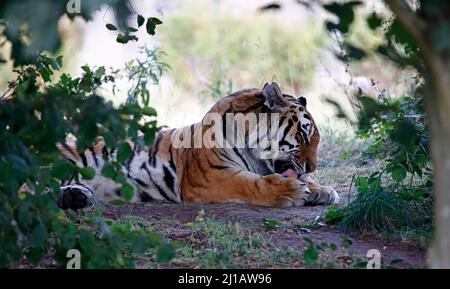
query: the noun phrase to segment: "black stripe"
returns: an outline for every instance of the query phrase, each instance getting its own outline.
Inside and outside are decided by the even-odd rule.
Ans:
[[[106,145],[105,145],[102,150],[103,159],[106,160],[110,159],[109,158],[109,153],[106,147]]]
[[[148,168],[146,164],[144,162],[142,166],[147,173],[151,182],[153,183],[162,197],[169,201],[175,202],[174,200],[170,198],[162,188],[154,181]]]
[[[243,110],[239,111],[235,111],[235,113],[246,113],[250,112],[255,111],[259,108],[263,106],[264,102],[264,101],[260,102],[259,102]]]
[[[151,159],[151,163],[154,168],[156,165],[156,155],[158,152],[161,140],[162,140],[162,135],[163,134],[159,133],[156,140],[155,144],[152,150],[151,149],[151,154],[149,151],[149,156]]]
[[[289,149],[291,149],[295,147],[295,145],[288,142],[289,141],[283,140],[279,143],[280,148],[281,147],[285,145],[287,145]]]
[[[220,170],[230,168],[229,166],[221,165],[217,165],[213,164],[209,158],[206,160],[208,161],[208,165],[212,168]]]
[[[144,202],[148,202],[153,200],[153,198],[151,196],[144,192],[139,192],[138,195],[141,201]]]
[[[141,186],[143,187],[147,187],[150,186],[143,181],[138,178],[132,178],[133,180]]]
[[[170,154],[169,164],[171,168],[174,172],[176,174],[177,172],[176,167],[173,160],[173,148],[171,144],[169,147],[169,156]]]
[[[298,129],[300,132],[302,137],[305,144],[309,144],[308,137],[307,139],[307,134],[304,132],[300,123],[298,123]]]
[[[188,147],[193,148],[195,148],[195,130],[194,125],[193,123],[190,127],[190,144],[189,142]]]
[[[79,153],[79,155],[82,160],[83,165],[86,167],[88,165],[87,163],[87,159],[84,153]]]
[[[294,123],[293,122],[290,118],[288,121],[288,125],[286,127],[283,132],[283,135],[282,140],[284,140],[292,127]]]
[[[77,155],[73,152],[71,147],[65,142],[63,142],[62,145],[66,151],[67,151],[75,158],[77,158]]]
[[[94,149],[91,145],[89,148],[90,152],[91,151],[94,162],[97,167],[98,167],[98,160],[96,155],[94,151]]]
[[[233,147],[233,150],[237,156],[241,159],[245,166],[247,170],[250,170],[250,168],[247,162],[242,155],[241,155],[236,147]]]
[[[222,131],[224,142],[224,146],[227,147],[227,143],[231,145],[234,145],[234,135],[233,133],[233,138],[230,143],[228,138],[227,140],[227,128],[228,128],[226,120],[226,115],[228,112],[229,114],[231,110],[226,110],[222,116],[222,123],[223,123],[222,127]],[[234,124],[233,125],[234,127]]]
[[[137,144],[136,142],[133,147],[133,151],[131,157],[126,161],[125,166],[128,172],[130,169],[130,165],[134,158],[136,154]]]
[[[165,166],[163,166],[164,176],[164,180],[168,188],[171,189],[175,194],[175,178],[172,174],[170,170]]]
[[[212,151],[217,153],[216,154],[217,154],[219,159],[223,161],[224,161],[221,157],[225,158],[227,162],[228,161],[231,162],[239,166],[239,165],[235,160],[231,159],[225,151],[222,150],[218,151],[214,150]],[[224,153],[220,154],[217,152],[222,152]]]

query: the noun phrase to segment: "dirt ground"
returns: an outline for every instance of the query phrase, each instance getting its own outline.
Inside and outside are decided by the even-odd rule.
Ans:
[[[142,218],[154,224],[160,224],[158,229],[162,231],[167,238],[183,242],[194,232],[181,225],[197,220],[199,214],[205,218],[209,217],[224,222],[237,222],[261,234],[279,247],[287,247],[295,250],[304,251],[307,245],[303,237],[311,239],[315,243],[332,243],[338,245],[345,239],[351,240],[351,244],[346,249],[346,254],[337,258],[344,258],[349,255],[355,256],[362,261],[367,261],[367,250],[376,249],[380,251],[382,264],[389,264],[394,260],[403,260],[401,267],[425,268],[426,264],[426,253],[422,250],[405,246],[398,242],[390,242],[367,236],[353,236],[344,233],[335,227],[317,221],[328,208],[323,206],[279,209],[275,208],[266,208],[241,204],[158,204],[146,203],[144,204],[127,204],[119,206],[108,205],[102,210],[105,217],[114,220],[124,216],[134,216]],[[264,219],[272,219],[280,221],[284,226],[278,228],[271,228],[264,225]],[[164,220],[175,220],[179,227],[172,222],[165,224]]]

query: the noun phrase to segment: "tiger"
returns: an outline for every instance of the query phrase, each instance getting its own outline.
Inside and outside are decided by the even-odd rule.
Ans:
[[[311,179],[311,173],[317,169],[317,151],[320,139],[320,134],[316,124],[307,108],[307,100],[304,96],[296,97],[281,92],[280,86],[275,82],[264,84],[262,89],[257,88],[240,90],[222,98],[212,106],[201,122],[183,128],[162,130],[156,136],[151,148],[136,142],[129,142],[132,147],[132,156],[124,162],[122,170],[127,179],[135,188],[135,193],[129,202],[144,202],[156,200],[178,203],[188,202],[206,204],[237,203],[276,208],[337,204],[340,197],[332,187],[319,185]],[[121,199],[121,185],[102,175],[101,170],[106,163],[116,160],[118,149],[106,147],[104,139],[100,136],[88,149],[78,154],[75,141],[56,144],[63,157],[81,167],[91,166],[96,170],[96,176],[90,180],[80,179],[79,183],[67,183],[62,186],[58,203],[61,208],[77,210],[92,206],[95,199],[105,202]],[[244,147],[221,147],[215,146],[183,147],[175,140],[193,142],[195,132],[206,133],[214,124],[203,121],[210,113],[224,118],[229,114],[253,115],[275,115],[279,117],[268,124],[268,131],[275,132],[275,140],[268,147],[250,147],[246,141]],[[232,137],[248,140],[250,134],[255,131],[260,123],[254,124],[245,122],[242,136],[232,132]],[[229,131],[227,127],[212,133],[212,140],[225,137]],[[261,157],[261,153],[267,151],[271,146],[278,147],[278,153],[271,157]]]

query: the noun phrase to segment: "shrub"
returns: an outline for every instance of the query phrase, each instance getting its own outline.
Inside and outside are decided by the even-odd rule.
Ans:
[[[370,138],[373,142],[364,154],[381,159],[384,164],[384,169],[376,172],[369,176],[361,176],[353,178],[357,191],[356,199],[340,211],[342,215],[340,222],[345,229],[358,232],[364,231],[393,232],[401,230],[418,228],[430,230],[432,221],[432,196],[431,192],[432,182],[432,174],[427,146],[428,130],[424,122],[423,107],[420,95],[408,96],[393,99],[384,95],[380,95],[378,100],[366,97],[359,96],[362,109],[359,113],[359,137]],[[333,215],[340,215],[335,212]]]
[[[56,29],[58,18],[64,14],[66,2],[48,1],[35,5],[34,1],[26,1],[27,5],[13,1],[2,1],[0,5],[0,38],[12,44],[12,54],[8,62],[13,63],[16,79],[9,82],[9,89],[0,96],[0,222],[0,267],[14,266],[24,257],[34,265],[48,254],[62,266],[67,262],[66,254],[69,249],[78,249],[81,253],[82,268],[134,267],[133,257],[127,254],[127,240],[114,233],[98,212],[85,214],[72,212],[65,213],[58,208],[55,201],[60,193],[59,187],[62,180],[84,178],[89,179],[94,176],[92,168],[78,168],[71,163],[60,159],[55,144],[65,140],[68,135],[76,135],[79,152],[85,150],[97,136],[103,135],[108,147],[119,147],[118,161],[110,164],[106,174],[122,185],[122,192],[125,198],[132,198],[133,189],[121,173],[121,164],[130,156],[131,150],[125,141],[128,138],[138,142],[138,135],[142,134],[147,145],[151,145],[155,134],[159,129],[155,120],[156,111],[149,106],[148,86],[156,82],[160,76],[159,63],[155,55],[149,54],[147,61],[130,63],[124,71],[109,72],[103,67],[94,68],[83,66],[83,75],[77,78],[64,73],[57,82],[52,76],[63,66],[63,59],[50,54],[59,48],[60,40]],[[140,80],[129,91],[129,100],[117,107],[97,94],[97,89],[106,83],[113,84],[119,75]],[[153,246],[161,246],[164,253],[169,245],[150,242],[148,236],[144,234],[133,240],[133,247],[145,248]],[[126,20],[129,11],[125,1],[114,1],[113,9]],[[123,34],[118,31],[118,42],[125,43],[136,38],[130,31]],[[148,18],[146,28],[149,34],[153,35],[155,26],[161,23],[155,18]],[[46,7],[45,15],[27,17],[27,13],[35,13],[34,7],[38,8]],[[104,1],[93,1],[85,13],[93,13]],[[46,37],[28,37],[28,34],[39,35],[45,32]],[[138,25],[143,26],[142,16],[138,16]],[[106,27],[111,30],[119,30],[112,24]],[[18,33],[12,33],[19,27],[25,27]],[[13,17],[4,11],[17,12]],[[120,29],[125,25],[119,20]],[[27,36],[30,42],[22,42]],[[81,15],[89,19],[90,15]]]

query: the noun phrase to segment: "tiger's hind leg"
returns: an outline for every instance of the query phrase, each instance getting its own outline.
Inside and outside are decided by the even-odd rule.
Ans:
[[[71,185],[61,186],[61,193],[57,201],[58,206],[62,209],[65,210],[69,209],[76,210],[92,208],[94,205],[93,199],[94,195],[91,189],[81,184],[75,184]]]
[[[71,184],[66,184],[61,187],[61,194],[57,200],[59,207],[65,210],[70,208],[75,210],[92,207],[94,203],[105,203],[116,200],[123,200],[121,189],[122,185],[109,178],[103,176],[101,172],[104,166],[107,162],[115,160],[116,149],[107,149],[103,138],[99,136],[90,147],[83,152],[79,153],[76,147],[76,141],[72,138],[63,143],[56,144],[63,157],[81,168],[88,167],[94,168],[95,172],[94,178],[89,180],[79,180],[83,183]],[[133,197],[132,201],[136,201],[138,197]],[[129,180],[130,184],[134,180]]]

